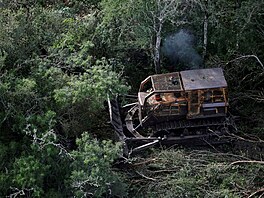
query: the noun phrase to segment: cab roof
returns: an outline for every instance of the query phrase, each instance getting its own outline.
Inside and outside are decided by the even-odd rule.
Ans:
[[[211,68],[209,69],[203,69],[189,70],[180,72],[184,88],[186,91],[191,90],[205,89],[220,88],[227,87],[227,83],[224,76],[222,68]]]
[[[151,76],[152,83],[153,85],[154,91],[179,91],[183,90],[182,84],[180,79],[179,72],[173,72],[175,73],[160,74]]]
[[[207,69],[203,69],[189,70],[164,74],[152,75],[151,77],[150,75],[154,91],[159,92],[165,92],[163,91],[170,92],[180,91],[184,90],[187,91],[203,89],[220,88],[227,87],[227,83],[224,76],[222,68],[211,68]]]

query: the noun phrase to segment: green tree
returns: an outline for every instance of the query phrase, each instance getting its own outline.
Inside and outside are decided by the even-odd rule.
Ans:
[[[111,141],[104,141],[100,142],[93,138],[89,137],[88,133],[84,133],[80,139],[77,139],[78,150],[72,152],[71,154],[74,159],[72,166],[72,170],[69,182],[71,186],[72,190],[77,197],[103,197],[101,196],[121,197],[125,196],[126,192],[126,187],[121,178],[117,173],[113,172],[111,167],[114,161],[120,153],[120,144],[113,145]]]
[[[26,191],[26,194],[33,195],[31,196],[39,197],[43,194],[44,180],[45,173],[49,167],[44,165],[39,161],[32,156],[28,155],[30,156],[23,156],[18,159],[16,159],[13,165],[14,167],[12,174],[14,175],[13,178],[13,183],[16,188],[19,189]]]
[[[104,103],[108,95],[125,92],[128,88],[121,79],[119,74],[112,69],[117,62],[103,58],[97,58],[94,53],[94,45],[90,40],[93,33],[94,16],[82,17],[74,6],[57,5],[35,1],[15,1],[10,2],[5,1],[0,14],[1,25],[0,34],[0,129],[0,146],[2,163],[0,165],[0,196],[17,195],[25,194],[32,197],[54,196],[61,197],[71,195],[64,182],[71,172],[70,165],[71,157],[68,151],[75,146],[74,138],[82,133],[93,125],[100,123],[94,115],[99,115],[104,108]],[[9,158],[7,153],[11,154]],[[99,131],[91,131],[97,133]]]
[[[124,48],[143,48],[152,58],[156,74],[161,72],[161,45],[163,38],[173,31],[177,31],[182,25],[186,23],[185,16],[192,8],[196,1],[185,1],[163,0],[144,1],[140,0],[134,1],[120,1],[104,0],[102,3],[102,8],[103,18],[101,27],[110,29],[110,35],[103,37],[103,41],[108,42],[110,46],[116,46]]]

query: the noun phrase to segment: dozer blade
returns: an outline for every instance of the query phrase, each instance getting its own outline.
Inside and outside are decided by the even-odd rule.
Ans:
[[[114,99],[110,99],[108,96],[108,102],[110,118],[110,121],[120,141],[124,142],[125,136],[123,130],[123,124],[121,119],[119,106],[118,101],[116,96]]]

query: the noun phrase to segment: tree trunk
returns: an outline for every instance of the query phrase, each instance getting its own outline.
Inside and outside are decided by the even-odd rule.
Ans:
[[[161,73],[160,60],[160,56],[161,40],[161,36],[162,24],[160,20],[159,24],[159,28],[156,34],[156,42],[154,52],[154,62],[155,70],[156,74],[157,74]]]
[[[238,14],[236,14],[235,27],[236,28],[235,31],[237,32],[236,35],[236,44],[235,48],[238,52],[239,50],[239,44],[241,33],[238,27],[239,25],[238,20],[239,22],[239,18]],[[235,14],[240,7],[241,7],[241,2],[240,0],[236,0],[235,11],[234,10]]]
[[[205,1],[205,5],[204,16],[204,29],[203,33],[204,32],[203,47],[203,61],[205,61],[205,59],[207,52],[208,36],[208,13],[207,9],[208,7],[207,3],[209,2]]]

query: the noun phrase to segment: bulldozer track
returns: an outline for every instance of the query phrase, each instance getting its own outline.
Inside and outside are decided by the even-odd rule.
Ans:
[[[165,122],[156,124],[156,125],[151,127],[154,132],[156,132],[164,130],[178,129],[182,129],[193,128],[191,129],[197,128],[215,126],[226,126],[230,124],[226,118],[218,119],[220,118],[216,119],[210,118],[212,119],[189,120],[178,120]]]

